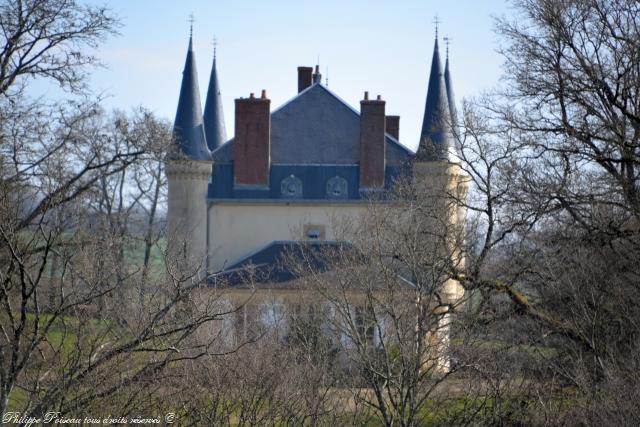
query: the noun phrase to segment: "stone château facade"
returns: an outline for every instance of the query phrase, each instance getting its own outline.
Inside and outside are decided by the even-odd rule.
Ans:
[[[169,186],[168,221],[171,243],[200,269],[202,279],[209,281],[252,265],[273,266],[286,248],[303,243],[326,247],[341,242],[332,220],[338,217],[356,220],[365,213],[372,199],[383,199],[398,178],[412,178],[430,185],[437,183],[460,185],[462,174],[457,164],[455,127],[456,117],[448,57],[443,72],[436,38],[428,85],[428,89],[419,146],[415,154],[399,142],[399,116],[386,115],[385,102],[380,96],[370,97],[366,91],[357,111],[323,85],[318,67],[298,67],[297,81],[298,93],[285,104],[273,109],[266,92],[235,100],[235,136],[227,141],[216,60],[214,59],[203,115],[201,105],[195,61],[191,39],[189,44],[175,122],[176,150],[165,162]],[[275,283],[281,284],[293,279],[289,272],[278,270],[260,287],[267,290]],[[464,221],[464,212],[457,212],[449,219],[455,226]],[[454,298],[460,298],[462,293],[454,282],[449,293]]]

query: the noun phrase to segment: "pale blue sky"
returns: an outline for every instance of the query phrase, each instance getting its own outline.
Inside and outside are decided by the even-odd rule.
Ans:
[[[297,65],[314,65],[319,55],[323,82],[328,67],[330,89],[357,109],[364,90],[374,95],[380,94],[387,102],[387,114],[401,115],[400,141],[411,148],[416,148],[422,118],[434,37],[434,14],[440,17],[440,35],[452,37],[450,52],[454,90],[459,105],[463,97],[476,96],[496,85],[500,76],[501,57],[496,53],[499,41],[493,32],[493,17],[510,13],[504,1],[492,0],[421,1],[329,0],[306,2],[287,0],[260,1],[256,0],[224,1],[201,0],[181,1],[135,0],[112,0],[108,4],[124,20],[120,36],[109,39],[97,54],[109,68],[95,71],[91,86],[109,94],[107,105],[126,110],[141,104],[169,120],[174,119],[189,33],[188,17],[191,12],[195,14],[194,43],[202,100],[204,104],[213,53],[212,40],[215,34],[218,40],[218,66],[228,134],[233,135],[233,99],[266,89],[274,109],[295,95],[297,88]]]

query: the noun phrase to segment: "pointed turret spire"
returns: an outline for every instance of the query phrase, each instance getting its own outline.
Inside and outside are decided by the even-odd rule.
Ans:
[[[447,98],[449,110],[449,115],[453,132],[455,138],[455,142],[454,147],[457,151],[459,147],[458,128],[457,111],[455,103],[455,99],[451,79],[450,67],[449,62],[449,43],[451,39],[447,37],[444,38],[446,45],[446,58],[444,74],[444,79]]]
[[[438,41],[436,37],[435,42],[430,74],[421,134],[417,155],[418,160],[428,161],[447,160],[450,149],[453,145],[453,137],[451,133],[450,112],[447,93],[439,54]]]
[[[225,123],[221,96],[220,87],[217,74],[216,57],[216,42],[214,38],[214,54],[211,72],[203,117],[206,137],[209,149],[213,151],[222,145],[227,140]]]
[[[202,112],[195,59],[192,46],[192,37],[190,34],[188,50],[186,58],[174,127],[174,131],[179,151],[192,160],[209,160],[212,158],[206,142],[202,117]]]

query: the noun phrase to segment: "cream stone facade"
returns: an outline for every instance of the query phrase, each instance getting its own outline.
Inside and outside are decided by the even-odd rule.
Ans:
[[[419,195],[426,200],[430,200],[432,208],[436,213],[435,217],[440,219],[431,227],[447,227],[446,256],[451,258],[454,264],[463,270],[465,263],[465,259],[461,249],[464,245],[463,238],[466,213],[465,204],[469,183],[469,178],[459,165],[454,163],[428,162],[419,162],[413,164],[413,178],[423,192]],[[458,281],[449,279],[444,283],[444,294],[451,303],[461,300],[464,295],[464,290]]]
[[[368,202],[360,202],[333,204],[306,202],[296,202],[282,203],[247,201],[245,202],[218,202],[209,204],[208,209],[209,272],[222,271],[236,261],[246,257],[275,241],[305,241],[310,239],[311,233],[316,240],[339,241],[343,239],[344,228],[346,224],[358,222],[367,209]]]
[[[204,266],[207,253],[207,235],[208,219],[206,214],[207,210],[207,197],[208,182],[211,172],[212,166],[210,162],[182,160],[167,162],[165,169],[168,180],[168,222],[167,226],[169,239],[171,246],[170,251],[175,255],[181,255],[194,264]]]
[[[266,92],[235,100],[235,135],[227,141],[215,60],[213,65],[205,109],[202,113],[194,55],[190,40],[175,122],[176,152],[167,157],[169,246],[173,255],[181,257],[197,268],[204,288],[224,284],[229,297],[226,301],[233,306],[249,291],[235,272],[259,266],[275,266],[285,250],[306,245],[331,249],[351,242],[349,233],[358,228],[376,202],[398,210],[395,216],[401,222],[406,204],[392,195],[396,182],[411,180],[420,190],[420,198],[434,213],[425,226],[445,235],[444,245],[436,238],[424,245],[433,245],[434,256],[450,258],[453,264],[464,266],[460,237],[465,218],[464,203],[468,182],[458,163],[455,111],[449,75],[448,60],[443,74],[436,41],[418,151],[414,153],[399,142],[399,116],[386,116],[383,98],[371,99],[366,91],[358,112],[323,85],[318,68],[298,67],[298,94],[273,112]],[[262,301],[272,298],[280,304],[313,300],[288,270],[280,268],[264,276],[268,279],[256,285]],[[455,305],[465,295],[459,282],[449,279],[443,285],[444,302]],[[424,339],[447,343],[449,312],[441,315],[439,328]],[[444,370],[448,369],[448,358],[436,362]],[[399,287],[412,279],[397,276]],[[358,295],[352,295],[353,302],[357,305]]]

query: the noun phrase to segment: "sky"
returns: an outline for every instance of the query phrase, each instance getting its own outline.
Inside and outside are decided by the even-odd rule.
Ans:
[[[327,76],[329,89],[358,110],[365,90],[373,96],[380,94],[386,102],[386,114],[400,115],[400,142],[415,150],[419,137],[435,34],[434,16],[439,18],[440,52],[444,56],[443,36],[450,37],[450,62],[455,96],[459,109],[462,99],[477,96],[497,85],[500,79],[502,59],[498,53],[499,39],[493,32],[494,18],[508,15],[510,10],[504,1],[492,0],[398,0],[394,1],[362,0],[325,0],[321,1],[261,0],[214,1],[210,0],[112,0],[106,4],[123,20],[119,36],[110,37],[96,53],[106,67],[93,72],[91,83],[94,91],[106,95],[106,106],[126,110],[142,106],[173,122],[175,115],[189,34],[189,15],[194,15],[193,40],[202,101],[204,105],[213,55],[213,37],[217,38],[217,62],[228,137],[233,135],[234,117],[233,100],[266,89],[273,110],[297,94],[297,66],[313,66],[319,61],[324,83]],[[90,0],[94,5],[105,2]]]

